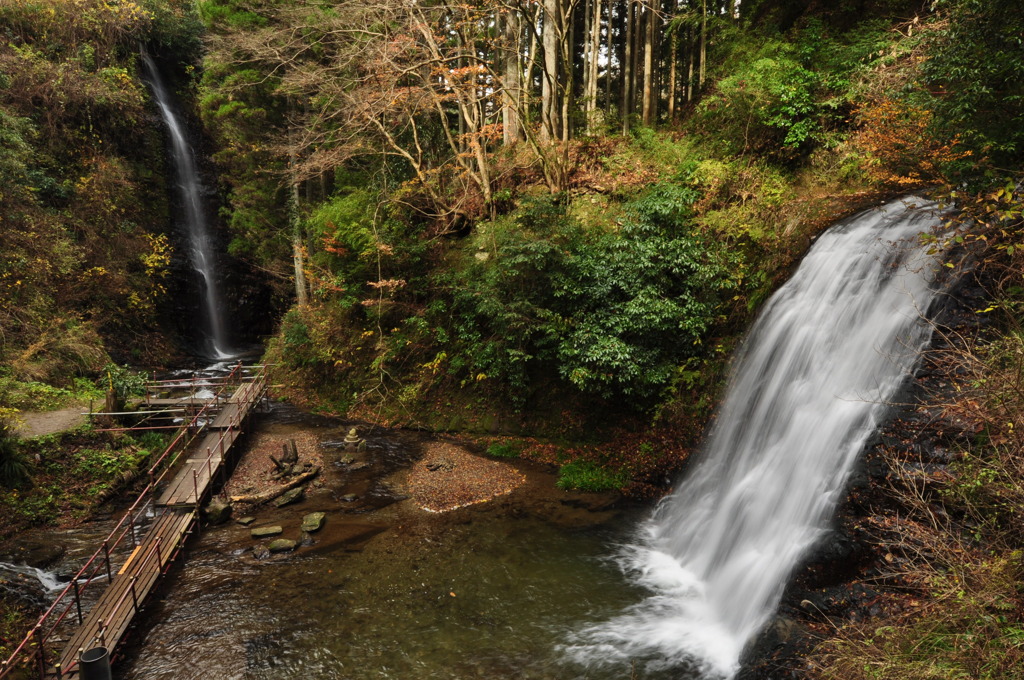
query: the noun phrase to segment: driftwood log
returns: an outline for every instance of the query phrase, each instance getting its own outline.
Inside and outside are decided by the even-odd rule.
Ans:
[[[273,500],[287,491],[304,483],[312,479],[319,474],[321,468],[315,467],[308,471],[299,475],[285,484],[268,490],[253,494],[234,496],[230,497],[231,502],[258,505]]]
[[[281,473],[287,474],[290,470],[292,466],[298,463],[298,454],[296,440],[292,439],[287,442],[282,444],[282,452],[280,460],[271,454],[270,459]]]

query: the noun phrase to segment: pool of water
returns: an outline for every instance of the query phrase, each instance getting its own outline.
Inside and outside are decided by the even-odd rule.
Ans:
[[[258,511],[258,524],[297,525],[303,514],[321,509],[329,513],[325,527],[295,553],[268,556],[255,549],[248,529],[233,523],[205,529],[149,611],[114,673],[121,680],[294,679],[545,679],[630,677],[630,668],[585,669],[571,664],[559,647],[582,625],[609,617],[641,597],[609,558],[635,525],[642,510],[608,510],[579,495],[558,491],[549,472],[526,468],[527,483],[509,497],[443,514],[426,513],[400,495],[403,470],[418,457],[419,436],[378,430],[366,439],[373,478],[329,472],[322,487],[297,506]],[[260,426],[264,431],[315,433],[330,460],[332,444],[343,438],[347,424],[305,417],[281,408]],[[370,503],[341,500],[354,487],[364,493],[381,488],[395,491]]]

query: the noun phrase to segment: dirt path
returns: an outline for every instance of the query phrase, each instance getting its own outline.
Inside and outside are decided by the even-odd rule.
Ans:
[[[19,437],[27,438],[41,436],[74,428],[86,422],[86,416],[82,415],[83,406],[74,406],[63,409],[45,412],[24,412],[19,415],[20,421],[15,430]]]

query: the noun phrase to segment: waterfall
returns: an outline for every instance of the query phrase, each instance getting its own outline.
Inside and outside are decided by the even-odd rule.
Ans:
[[[202,184],[193,150],[189,144],[173,98],[163,81],[159,71],[152,59],[143,51],[141,55],[147,71],[147,79],[162,119],[167,127],[171,143],[171,155],[176,177],[175,191],[183,212],[177,220],[187,236],[189,262],[199,278],[202,289],[201,305],[204,319],[204,328],[208,336],[207,352],[215,359],[226,359],[234,356],[228,342],[217,279],[216,260],[211,232],[202,198]]]
[[[774,615],[787,581],[807,552],[826,532],[854,463],[887,410],[887,402],[912,371],[932,332],[924,316],[938,293],[933,284],[939,264],[916,236],[940,224],[936,205],[910,196],[840,222],[821,236],[793,276],[765,305],[736,358],[725,399],[699,459],[671,496],[663,500],[618,557],[626,574],[649,591],[644,599],[610,620],[594,624],[574,634],[564,649],[572,659],[591,667],[636,662],[650,671],[676,669],[688,677],[729,678],[736,674],[744,648]]]

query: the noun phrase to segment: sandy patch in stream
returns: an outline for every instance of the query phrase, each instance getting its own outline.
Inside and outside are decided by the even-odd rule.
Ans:
[[[317,436],[304,432],[298,432],[287,435],[279,435],[260,433],[254,437],[233,472],[222,493],[230,497],[263,492],[275,487],[283,486],[270,477],[277,469],[270,458],[271,454],[280,460],[283,446],[290,440],[295,440],[300,465],[309,462],[323,471],[324,463]],[[321,475],[313,481],[312,486],[322,486]]]
[[[407,484],[411,496],[420,507],[431,512],[444,512],[470,505],[484,502],[511,492],[526,481],[525,476],[509,464],[476,456],[463,448],[447,442],[433,442],[425,445],[423,457],[414,464],[409,474]]]

